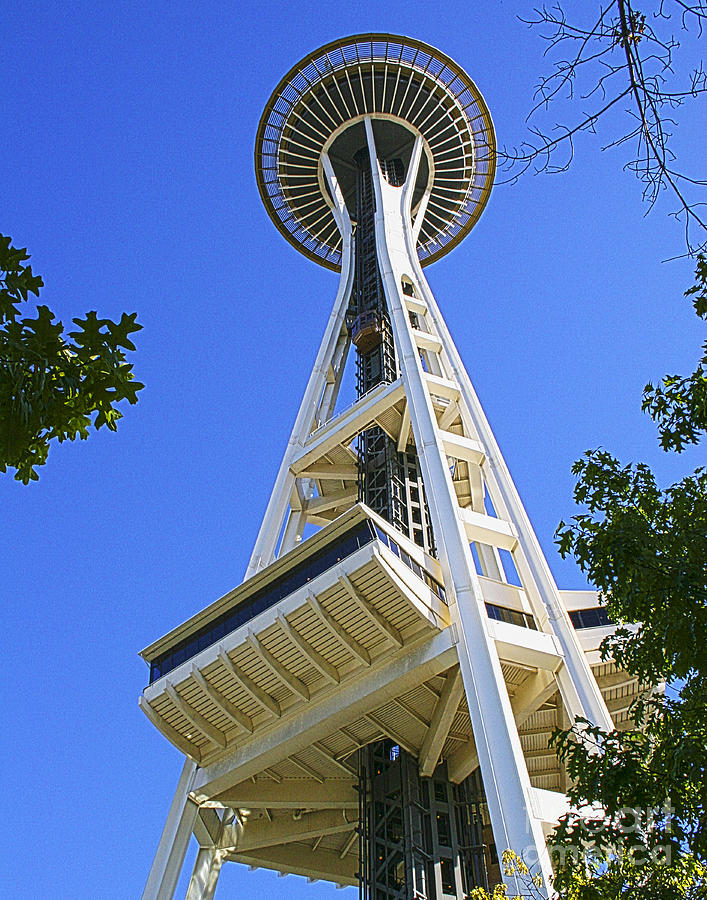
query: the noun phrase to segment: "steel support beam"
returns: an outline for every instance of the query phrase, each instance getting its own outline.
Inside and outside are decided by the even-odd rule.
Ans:
[[[447,675],[441,695],[435,707],[431,721],[419,754],[419,769],[421,777],[431,777],[436,767],[453,720],[464,692],[464,687],[459,667],[455,666]]]
[[[358,809],[358,795],[355,789],[357,778],[326,779],[323,784],[308,779],[285,780],[278,784],[270,782],[246,780],[226,790],[213,799],[227,807],[236,808],[260,808],[279,809],[283,808],[302,809],[324,809],[329,808]]]
[[[229,848],[229,840],[233,841],[233,850],[241,854],[267,847],[283,845],[297,841],[304,841],[320,835],[338,834],[351,831],[356,825],[355,817],[348,818],[345,809],[327,809],[302,814],[295,820],[291,814],[282,815],[271,821],[261,819],[252,821],[247,820],[244,826],[234,825],[230,835],[224,835],[224,847]]]
[[[198,811],[198,805],[191,800],[189,794],[194,784],[198,765],[193,760],[186,760],[175,794],[141,900],[172,900],[181,870]]]
[[[202,847],[198,852],[195,864],[186,895],[186,900],[213,900],[214,895],[225,853],[215,847],[206,848]]]

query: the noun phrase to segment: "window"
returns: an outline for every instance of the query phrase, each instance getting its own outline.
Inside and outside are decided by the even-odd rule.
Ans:
[[[453,863],[451,859],[442,858],[440,861],[440,868],[443,893],[456,896],[456,892]]]
[[[613,624],[609,618],[606,609],[602,607],[597,607],[570,611],[569,615],[573,625],[577,629],[607,626]]]
[[[437,813],[436,818],[438,842],[442,845],[447,846],[451,846],[451,833],[449,816],[445,813]]]

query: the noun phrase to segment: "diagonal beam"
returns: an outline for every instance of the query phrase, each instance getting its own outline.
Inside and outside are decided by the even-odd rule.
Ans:
[[[325,778],[319,773],[295,755],[290,755],[289,760],[309,777],[321,784],[325,784]]]
[[[271,822],[262,820],[247,821],[244,828],[239,827],[232,829],[233,851],[239,853],[258,848],[280,846],[297,841],[304,841],[319,835],[337,834],[347,832],[353,827],[354,823],[348,820],[344,809],[316,811],[302,814],[300,818],[295,820],[290,816],[282,816]]]
[[[350,728],[343,725],[339,727],[339,732],[341,733],[354,744],[354,750],[345,750],[340,755],[341,758],[347,758],[356,750],[366,746],[372,740],[362,740],[357,737]]]
[[[394,729],[381,720],[377,715],[371,712],[363,717],[377,728],[385,735],[392,739],[395,743],[414,756],[418,755],[419,750],[415,747],[401,735],[397,733]]]
[[[225,735],[221,730],[217,728],[195,709],[183,698],[177,692],[172,684],[168,681],[165,688],[167,694],[175,706],[192,724],[203,736],[217,744],[226,749],[227,743]]]
[[[255,738],[245,741],[218,760],[198,769],[194,791],[195,800],[201,804],[268,767],[275,766],[288,756],[305,751],[315,741],[325,740],[337,728],[359,720],[366,714],[379,708],[417,685],[447,670],[459,660],[451,629],[446,629],[401,650],[391,651],[373,667],[352,671],[336,690],[321,691],[308,705],[301,706],[279,720],[268,723]]]
[[[353,488],[332,492],[323,496],[312,498],[306,505],[306,509],[307,513],[316,514],[339,507],[345,504],[352,505],[357,502],[358,494],[357,488]]]
[[[431,777],[436,767],[454,717],[458,709],[463,692],[463,685],[459,666],[454,666],[447,675],[442,692],[434,710],[429,729],[426,734],[420,751],[419,762],[420,776],[425,777]]]
[[[557,690],[557,686],[553,673],[541,670],[537,674],[530,676],[512,699],[511,703],[517,725],[519,725]],[[471,736],[467,743],[451,754],[447,760],[447,769],[450,780],[456,783],[460,783],[480,765],[475,740]]]
[[[233,662],[223,648],[220,646],[218,656],[219,660],[229,673],[243,688],[251,697],[258,704],[264,709],[279,717],[281,714],[279,703],[261,688],[238,666]]]
[[[279,679],[295,694],[299,695],[303,700],[309,700],[310,697],[308,687],[297,677],[282,665],[269,651],[256,636],[253,632],[249,630],[247,638],[247,642],[262,661],[273,673]]]
[[[371,666],[371,660],[368,651],[335,620],[324,608],[311,593],[307,599],[307,603],[319,619],[346,649],[360,662],[367,666]]]
[[[394,626],[367,600],[356,590],[347,575],[342,573],[338,579],[339,582],[356,605],[383,636],[401,648],[404,643],[403,639],[398,629]]]
[[[332,764],[348,775],[355,775],[357,774],[354,768],[343,762],[332,752],[320,742],[315,741],[312,745],[313,748]]]
[[[458,401],[450,401],[446,409],[442,414],[439,420],[439,427],[441,431],[446,431],[460,415],[460,410]]]
[[[410,716],[425,727],[425,729],[429,729],[430,723],[416,710],[409,704],[398,697],[396,697],[393,702],[400,708],[402,709]]]
[[[539,670],[538,672],[530,675],[517,690],[511,700],[511,705],[513,709],[516,725],[520,725],[558,690],[557,682],[553,673],[546,670]]]
[[[348,854],[352,847],[358,836],[358,833],[356,829],[354,829],[344,843],[339,853],[339,858],[342,859]]]
[[[287,620],[284,616],[278,614],[277,621],[280,627],[287,636],[302,653],[309,662],[331,683],[340,684],[340,676],[338,670],[321,655]]]
[[[249,733],[253,733],[253,724],[251,718],[236,707],[222,694],[214,687],[209,683],[201,672],[196,666],[192,666],[191,675],[201,690],[217,707],[222,713],[243,730]]]
[[[405,452],[407,445],[410,432],[411,424],[409,410],[407,403],[406,402],[397,444],[398,452]]]
[[[476,744],[473,737],[470,737],[467,743],[450,755],[447,761],[447,771],[450,781],[456,783],[460,783],[479,766],[479,759]]]

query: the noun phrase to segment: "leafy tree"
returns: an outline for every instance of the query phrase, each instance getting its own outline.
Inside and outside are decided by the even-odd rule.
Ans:
[[[572,554],[598,591],[611,619],[619,624],[615,634],[604,641],[600,652],[645,683],[680,683],[680,690],[653,694],[634,705],[631,729],[606,733],[582,720],[553,738],[573,784],[569,794],[574,808],[591,811],[563,817],[551,840],[560,857],[554,886],[569,900],[604,898],[707,898],[707,576],[707,470],[702,468],[663,490],[646,464],[623,465],[605,450],[593,450],[575,464],[575,500],[587,510],[557,528],[561,555]],[[700,362],[690,377],[667,375],[658,386],[646,385],[642,407],[656,421],[663,449],[677,451],[699,442],[707,430],[707,342]],[[700,318],[707,319],[707,260],[699,257],[695,285],[686,292]]]
[[[35,468],[46,463],[50,441],[87,439],[91,424],[96,430],[104,426],[114,431],[122,414],[116,405],[123,399],[134,405],[143,384],[134,380],[131,364],[126,363],[125,350],[136,350],[129,336],[143,327],[136,322],[136,314],[122,314],[120,322],[97,318],[96,312],[88,312],[84,319],[72,319],[78,330],[64,334],[63,327],[46,305],[37,305],[33,315],[24,316],[20,310],[32,294],[37,297],[44,281],[32,271],[26,249],[13,248],[11,238],[0,235],[0,473],[15,468],[15,478],[25,483],[39,478]]]
[[[575,464],[575,499],[587,510],[557,528],[561,554],[572,554],[598,590],[612,620],[618,624],[615,634],[604,641],[600,652],[646,684],[678,682],[681,690],[649,694],[632,707],[632,728],[607,733],[579,718],[569,730],[556,732],[552,739],[573,783],[568,795],[576,812],[563,817],[550,840],[556,863],[554,888],[561,900],[704,900],[707,896],[707,544],[707,470],[701,468],[672,486],[661,490],[650,468],[643,463],[623,465],[605,450],[593,450]],[[700,362],[690,377],[670,375],[644,389],[643,409],[657,422],[661,446],[675,452],[700,441],[707,430],[707,342]],[[523,899],[543,896],[538,880],[516,854],[507,850],[503,855],[504,870],[521,888]],[[707,260],[698,257],[695,285],[686,292],[700,318],[707,319]],[[470,896],[475,900],[500,900],[508,894],[504,886],[496,886],[493,895],[477,887]]]

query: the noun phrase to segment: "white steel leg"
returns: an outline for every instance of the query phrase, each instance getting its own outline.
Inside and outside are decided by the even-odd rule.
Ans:
[[[177,884],[198,811],[198,806],[189,797],[197,770],[197,763],[188,759],[185,763],[158,847],[141,900],[172,900]]]
[[[330,163],[327,169],[328,157],[324,154],[325,168],[332,195],[337,200],[334,214],[342,234],[341,274],[338,292],[288,444],[256,541],[245,577],[246,579],[274,561],[277,543],[287,513],[289,500],[296,481],[290,470],[291,459],[311,432],[315,416],[327,384],[327,377],[338,346],[344,323],[353,277],[352,254],[353,246],[351,223]]]
[[[560,687],[565,704],[572,715],[582,715],[606,730],[612,730],[613,724],[605,702],[585,657],[537,539],[484,412],[431,290],[423,274],[419,261],[415,255],[412,264],[431,319],[442,342],[451,371],[450,375],[457,384],[474,429],[485,449],[488,457],[485,474],[498,515],[514,523],[519,533],[520,552],[513,558],[537,619],[541,621],[547,616],[550,620],[552,628],[560,642],[569,679],[560,678]]]
[[[200,848],[188,888],[185,900],[213,900],[215,891],[224,857],[223,852],[214,846],[210,848]]]
[[[410,221],[411,196],[422,149],[421,137],[417,139],[408,171],[407,190],[391,187],[383,178],[377,159],[371,120],[365,119],[376,200],[375,230],[379,263],[402,372],[414,434],[446,584],[453,589],[451,610],[459,639],[457,649],[496,843],[500,851],[509,848],[536,859],[549,893],[551,866],[540,822],[532,815],[531,786],[498,656],[485,624],[487,620],[481,589],[459,510],[443,447],[406,308],[402,299],[402,277],[411,275],[411,257],[416,256]]]

